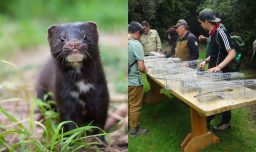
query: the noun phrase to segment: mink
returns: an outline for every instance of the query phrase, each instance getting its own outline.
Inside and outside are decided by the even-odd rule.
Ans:
[[[109,94],[100,56],[98,45],[99,34],[96,23],[92,22],[78,22],[74,23],[66,23],[49,27],[48,32],[48,40],[51,53],[51,57],[43,68],[36,87],[37,97],[42,100],[47,92],[52,92],[53,94],[52,98],[57,104],[57,110],[60,116],[60,121],[74,121],[79,126],[84,126],[92,123],[92,125],[99,127],[103,129],[106,121],[109,102]],[[64,126],[64,131],[68,131],[77,127],[72,123],[69,123]],[[98,130],[94,134],[99,132]]]

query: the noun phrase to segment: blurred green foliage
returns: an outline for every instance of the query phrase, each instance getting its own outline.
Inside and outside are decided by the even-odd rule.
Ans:
[[[99,0],[72,0],[74,1],[66,0],[51,0],[47,1],[43,0],[25,0],[27,1],[19,0],[11,0],[13,1],[5,0],[1,0],[0,13],[10,19],[19,20],[21,21],[34,19],[37,20],[50,23],[56,23],[66,21],[70,22],[71,21],[86,21],[91,20],[95,21],[105,29],[113,29],[120,26],[127,26],[127,22],[128,2],[127,0],[111,0],[107,1]]]
[[[109,32],[122,31],[126,31],[128,16],[127,17],[128,7],[128,0],[110,0],[106,2],[102,0],[75,0],[71,1],[67,0],[51,0],[47,1],[43,0],[25,0],[27,1],[19,0],[1,0],[0,9],[0,57],[12,55],[14,51],[27,49],[33,47],[37,45],[47,44],[46,37],[46,32],[48,27],[53,24],[57,24],[65,22],[88,21],[95,21],[97,24],[100,31]]]
[[[128,69],[127,68],[128,59],[127,56],[127,45],[126,48],[116,48],[104,46],[100,48],[102,61],[105,69],[105,74],[108,82],[112,82],[114,85],[114,90],[117,92],[127,94],[128,89],[127,74]]]

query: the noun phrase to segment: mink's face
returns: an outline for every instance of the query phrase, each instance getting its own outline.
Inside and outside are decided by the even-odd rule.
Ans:
[[[81,66],[83,60],[94,60],[95,57],[97,57],[98,51],[97,47],[98,45],[98,32],[96,24],[92,22],[87,22],[83,23],[68,23],[59,25],[51,26],[48,30],[48,40],[51,48],[51,52],[56,61],[62,64],[72,65],[70,66],[77,68]]]

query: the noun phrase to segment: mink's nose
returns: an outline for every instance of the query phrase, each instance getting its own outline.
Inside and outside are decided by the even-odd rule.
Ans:
[[[80,42],[69,42],[68,44],[68,48],[73,49],[71,50],[76,50],[80,48]]]

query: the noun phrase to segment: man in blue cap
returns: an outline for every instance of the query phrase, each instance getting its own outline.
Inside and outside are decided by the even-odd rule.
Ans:
[[[209,36],[206,59],[201,62],[199,66],[201,67],[199,68],[204,68],[207,63],[209,63],[208,67],[208,71],[211,72],[218,72],[220,71],[225,72],[229,72],[228,65],[236,56],[236,53],[232,45],[230,36],[228,34],[226,29],[222,28],[221,27],[221,19],[216,17],[214,11],[208,8],[201,11],[200,10],[199,17],[199,22],[202,28],[209,32]],[[222,113],[222,119],[221,123],[217,126],[212,127],[215,130],[224,130],[228,128],[230,128],[231,124],[230,125],[231,115],[231,110]],[[214,118],[214,115],[207,118],[209,125],[210,121]]]

